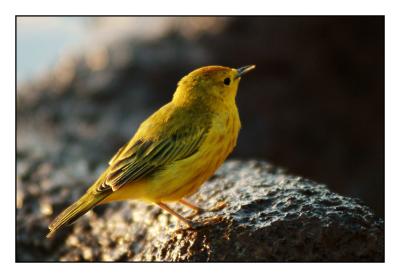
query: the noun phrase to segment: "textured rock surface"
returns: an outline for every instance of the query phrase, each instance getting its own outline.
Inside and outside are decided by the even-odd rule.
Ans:
[[[298,177],[288,175],[267,163],[254,161],[231,161],[226,163],[208,183],[191,200],[203,207],[213,210],[194,217],[193,220],[201,225],[197,230],[182,228],[175,218],[163,212],[154,206],[136,202],[132,203],[117,203],[97,208],[94,212],[87,214],[70,228],[61,232],[52,240],[45,240],[46,226],[51,219],[49,215],[52,210],[58,211],[75,197],[60,187],[56,187],[46,193],[33,190],[19,191],[19,195],[23,195],[26,201],[39,195],[39,203],[32,206],[26,205],[17,210],[17,261],[29,260],[96,261],[384,261],[384,232],[383,221],[374,215],[369,208],[354,199],[340,196],[328,190],[326,186]],[[183,214],[188,215],[190,211],[180,210]],[[51,198],[53,203],[46,202],[46,198]]]

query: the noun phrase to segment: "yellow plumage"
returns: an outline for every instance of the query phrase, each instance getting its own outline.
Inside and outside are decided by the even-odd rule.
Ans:
[[[182,199],[195,193],[199,188],[220,166],[235,147],[240,127],[239,116],[235,101],[236,94],[241,76],[255,67],[249,66],[236,69],[219,66],[208,66],[196,70],[181,79],[171,102],[162,107],[141,124],[133,138],[114,155],[105,171],[80,199],[65,210],[51,223],[49,237],[62,227],[72,223],[78,218],[92,208],[97,205],[115,201],[138,199],[154,203],[175,215],[190,226],[191,222],[170,209],[164,202],[178,201],[194,209],[198,208]]]

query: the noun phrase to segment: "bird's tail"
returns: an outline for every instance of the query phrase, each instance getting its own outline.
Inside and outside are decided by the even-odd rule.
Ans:
[[[71,224],[105,198],[109,194],[93,194],[92,192],[88,191],[78,200],[67,208],[55,218],[52,222],[48,227],[50,231],[46,237],[51,238],[58,230],[67,225]]]

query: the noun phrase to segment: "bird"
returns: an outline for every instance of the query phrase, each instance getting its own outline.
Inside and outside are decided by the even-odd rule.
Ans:
[[[255,65],[244,66],[236,69],[224,66],[213,65],[198,68],[189,73],[179,81],[171,101],[163,106],[144,121],[130,140],[118,150],[109,162],[107,168],[79,199],[59,214],[50,224],[47,238],[53,237],[56,232],[65,226],[73,224],[76,220],[96,206],[116,201],[140,200],[154,204],[173,215],[190,227],[195,227],[194,223],[172,209],[167,203],[177,202],[197,212],[203,209],[189,202],[186,198],[197,192],[204,182],[208,180],[223,163],[236,145],[241,125],[236,99],[239,83],[243,75],[253,70]]]

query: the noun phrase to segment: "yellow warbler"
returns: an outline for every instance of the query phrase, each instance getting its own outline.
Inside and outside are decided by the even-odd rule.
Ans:
[[[50,231],[46,237],[51,237],[58,230],[64,226],[72,223],[96,205],[117,201],[136,199],[144,200],[155,204],[177,217],[188,225],[193,226],[192,222],[171,209],[165,202],[178,201],[182,204],[196,210],[201,210],[183,198],[196,192],[199,188],[218,168],[232,151],[236,143],[240,127],[240,121],[237,107],[235,101],[238,85],[242,75],[256,67],[252,65],[236,69],[220,66],[209,66],[196,69],[181,79],[175,92],[172,101],[162,107],[141,124],[133,138],[120,149],[109,162],[109,166],[81,198],[64,210],[49,226]]]

